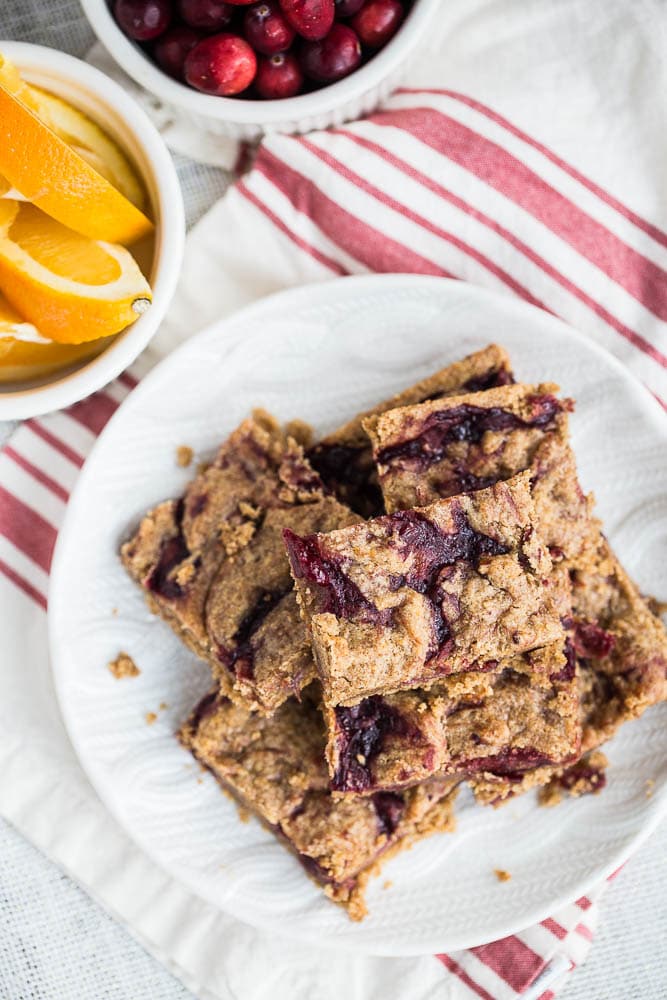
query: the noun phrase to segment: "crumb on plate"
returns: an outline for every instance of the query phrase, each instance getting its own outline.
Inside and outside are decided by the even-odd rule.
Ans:
[[[116,679],[139,676],[140,671],[130,656],[125,652],[120,652],[114,660],[110,661],[107,665],[109,670]]]
[[[499,882],[508,882],[512,878],[511,874],[507,871],[503,869],[494,869],[494,873]]]
[[[186,468],[191,465],[194,453],[192,448],[186,445],[179,445],[176,450],[176,462],[179,467]]]
[[[153,725],[157,719],[157,714],[153,712],[148,712],[145,716],[145,720],[148,725]]]

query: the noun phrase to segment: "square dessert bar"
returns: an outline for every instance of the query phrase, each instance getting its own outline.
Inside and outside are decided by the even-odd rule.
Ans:
[[[353,705],[367,696],[426,686],[446,675],[471,669],[486,670],[498,661],[562,638],[557,596],[550,576],[552,561],[535,528],[528,473],[474,494],[448,499],[417,510],[401,511],[341,530],[304,536],[288,529],[284,534],[301,607],[310,627],[317,668],[322,684],[326,705]]]
[[[399,407],[441,398],[447,395],[478,392],[492,387],[511,384],[514,380],[508,355],[503,348],[493,344],[444,368],[390,399],[379,404],[371,410],[360,414],[312,447],[307,454],[312,466],[317,470],[326,486],[345,503],[366,518],[385,512],[369,440],[362,423],[365,418]]]
[[[584,495],[578,481],[575,458],[568,443],[568,416],[573,402],[556,398],[557,386],[515,384],[483,392],[444,399],[395,410],[363,420],[372,442],[386,508],[392,511],[430,503],[436,499],[482,489],[530,468],[539,529],[555,560],[573,558],[581,551],[588,528],[592,500]]]
[[[251,713],[215,691],[202,701],[179,734],[182,743],[210,770],[220,784],[244,807],[251,811],[294,852],[309,874],[332,899],[344,905],[353,919],[361,919],[365,915],[364,890],[372,868],[375,872],[378,861],[430,832],[454,830],[453,804],[456,782],[451,779],[436,779],[402,793],[378,793],[374,796],[336,799],[329,790],[329,778],[324,756],[324,725],[314,697],[306,690],[302,703],[290,698],[270,718]]]
[[[508,774],[502,778],[486,773],[473,781],[473,789],[480,800],[495,803],[547,782],[569,789],[573,782],[580,790],[584,771],[594,772],[590,754],[615,734],[623,723],[640,716],[649,707],[667,698],[667,634],[661,620],[652,611],[622,567],[603,535],[597,529],[591,533],[589,546],[575,568],[570,569],[572,588],[572,615],[565,622],[578,666],[579,686],[579,710],[582,729],[582,755],[589,754],[573,768],[540,767],[534,772]],[[602,777],[591,783],[593,789],[601,788]]]
[[[163,502],[145,515],[133,537],[122,546],[121,557],[126,569],[146,592],[152,609],[169,623],[183,641],[210,666],[225,693],[249,706],[269,713],[313,679],[314,669],[307,631],[300,618],[282,538],[284,528],[307,532],[324,531],[355,523],[360,519],[325,491],[318,475],[310,467],[299,444],[267,414],[258,412],[242,423],[222,445],[211,465],[193,479],[180,499]]]
[[[435,775],[455,774],[462,778],[481,772],[494,775],[514,774],[539,765],[567,763],[579,756],[581,733],[575,659],[562,641],[501,663],[492,673],[469,672],[448,677],[428,689],[372,696],[351,707],[340,706],[324,709],[329,735],[327,754],[334,791],[356,793],[403,788]]]
[[[646,708],[667,698],[667,634],[660,618],[654,613],[620,563],[603,534],[597,531],[592,539],[590,548],[570,573],[572,588],[572,618],[566,622],[579,662],[591,679],[582,699],[585,716],[584,751],[597,747],[615,733],[622,722],[640,716]]]

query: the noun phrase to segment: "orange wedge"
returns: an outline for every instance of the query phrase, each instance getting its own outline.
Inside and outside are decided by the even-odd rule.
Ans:
[[[53,122],[64,117],[61,106],[46,99],[7,71],[7,64],[4,60],[0,69],[0,175],[27,200],[64,225],[94,240],[106,239],[112,243],[130,244],[152,230],[152,223],[124,194],[38,116],[38,108]],[[77,146],[86,149],[87,144],[80,135],[71,135]],[[91,150],[99,160],[105,162],[105,155],[98,148]],[[118,165],[108,164],[111,176],[117,179]],[[80,121],[74,128],[69,117],[70,131],[79,132]]]
[[[127,157],[116,143],[96,124],[80,111],[59,98],[33,86],[28,88],[38,117],[90,165],[116,188],[136,207],[143,210],[146,204],[146,193],[142,183]]]
[[[86,115],[65,101],[23,80],[17,67],[0,53],[0,85],[21,101],[32,111],[64,141],[69,145],[137,207],[143,210],[145,206],[146,196],[143,184],[127,157],[115,141]]]
[[[0,292],[0,383],[4,383],[43,378],[97,353],[105,347],[108,341],[100,341],[79,345],[62,345],[43,337],[33,325],[25,322]]]
[[[22,100],[35,110],[37,108],[32,106],[29,94],[30,87],[23,80],[18,69],[13,63],[0,53],[0,85]]]
[[[77,344],[116,334],[132,323],[149,307],[152,297],[150,288],[131,254],[123,247],[104,241],[92,240],[61,224],[30,204],[4,199],[0,202],[0,289],[17,312],[36,327],[42,335],[60,343]]]

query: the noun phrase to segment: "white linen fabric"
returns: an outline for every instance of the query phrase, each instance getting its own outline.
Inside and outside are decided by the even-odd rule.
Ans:
[[[658,396],[665,397],[667,210],[663,182],[667,148],[661,109],[667,71],[664,61],[667,8],[658,0],[530,0],[448,0],[410,81],[411,90],[391,98],[384,117],[304,141],[279,137],[266,141],[256,168],[197,225],[190,236],[182,282],[170,318],[143,361],[144,366],[213,319],[278,288],[349,272],[410,269],[449,274],[521,295],[558,313],[619,355]],[[43,614],[7,577],[0,579],[0,648],[4,649],[0,688],[0,812],[80,883],[201,997],[360,997],[422,997],[515,996],[498,978],[475,990],[431,957],[408,961],[305,954],[295,944],[271,939],[215,913],[169,880],[128,841],[97,800],[71,751],[58,716],[49,677]],[[15,915],[7,962],[0,937],[0,986],[8,997],[142,996],[129,976],[113,978],[84,977],[80,952],[68,950],[70,970],[46,981],[16,954],[33,921]],[[48,25],[41,4],[12,4],[0,13],[0,35],[77,46],[90,39],[72,3],[49,4]],[[636,916],[626,942],[646,911],[665,923],[665,901],[644,882],[647,900],[631,891],[633,861],[619,877]],[[3,537],[2,557],[43,591],[47,572]],[[641,959],[643,997],[661,997],[661,962],[654,952]],[[566,935],[570,962],[581,962],[594,922],[594,905],[580,931]],[[564,996],[635,996],[619,979],[598,992],[578,993],[588,970],[574,976]],[[36,423],[72,441],[72,420],[64,415]],[[552,996],[571,966],[568,960],[554,964],[555,981],[539,985],[543,997]],[[196,156],[203,139],[181,127],[178,148]],[[27,425],[11,441],[20,455],[34,430]],[[212,177],[184,163],[195,179],[193,194]],[[664,835],[655,870],[655,885],[665,870]],[[33,484],[23,498],[30,511],[40,505]],[[76,469],[60,468],[66,489],[74,484]],[[554,915],[569,930],[582,914]],[[84,453],[93,441],[79,428],[75,433]],[[162,982],[145,996],[171,996]],[[229,149],[216,162],[232,163]],[[420,118],[404,118],[417,107]]]

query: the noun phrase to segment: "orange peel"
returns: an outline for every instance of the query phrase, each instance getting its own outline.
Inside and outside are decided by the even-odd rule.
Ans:
[[[152,299],[151,289],[131,254],[124,247],[104,241],[89,239],[59,223],[30,204],[1,199],[0,204],[0,289],[17,312],[47,337],[62,344],[77,344],[116,334],[135,321],[149,306]]]
[[[0,292],[0,384],[45,378],[53,374],[100,352],[107,344],[107,340],[77,345],[61,345],[44,337],[33,325],[25,321]]]

